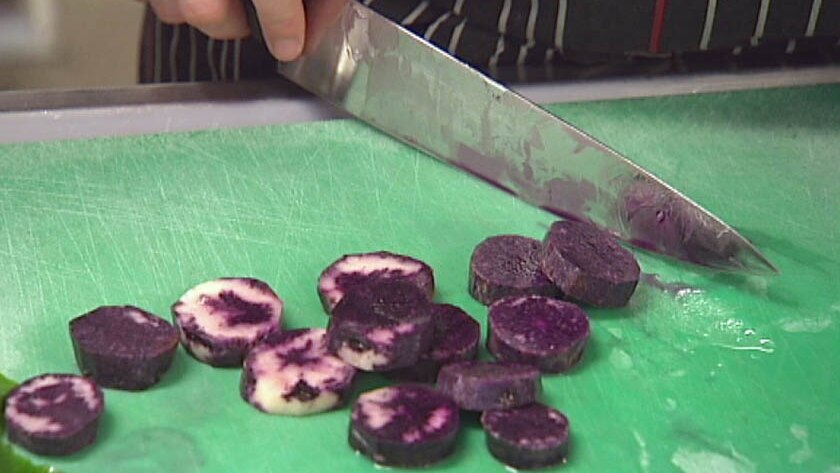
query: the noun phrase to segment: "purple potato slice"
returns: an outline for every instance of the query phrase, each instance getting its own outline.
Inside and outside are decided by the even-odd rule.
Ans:
[[[481,329],[478,322],[457,306],[446,304],[432,304],[432,314],[434,327],[432,341],[430,349],[422,354],[417,363],[411,366],[388,372],[388,375],[396,379],[408,381],[434,383],[441,366],[458,361],[472,360],[476,358],[479,346]]]
[[[565,462],[568,454],[570,425],[566,416],[557,410],[538,403],[507,410],[492,410],[484,412],[481,417],[481,422],[486,434],[487,448],[496,459],[514,468],[529,469],[546,467]]]
[[[478,301],[485,305],[489,305],[499,299],[510,296],[533,295],[542,295],[552,297],[560,297],[561,293],[557,286],[542,273],[540,258],[542,243],[536,239],[515,235],[492,236],[480,243],[473,252],[470,263],[469,293]]]
[[[282,324],[283,300],[264,282],[250,278],[221,278],[200,284],[189,290],[172,306],[173,319],[180,332],[181,341],[187,351],[200,361],[219,367],[241,366],[248,351],[268,335],[279,330]]]
[[[6,400],[5,417],[9,441],[22,447],[35,454],[50,456],[63,456],[72,454],[92,444],[96,439],[99,421],[104,409],[104,394],[92,379],[70,374],[46,374],[29,379],[10,392]]]
[[[476,361],[465,361],[445,365],[439,372],[436,385],[439,390],[453,399],[461,409],[473,411],[483,411],[493,409],[505,409],[523,405],[537,401],[542,391],[541,376],[539,370],[533,366],[519,363]]]
[[[406,467],[418,467],[433,464],[445,458],[453,452],[460,425],[459,410],[452,400],[433,388],[421,385],[408,384],[377,389],[360,395],[353,409],[350,428],[349,441],[352,448],[371,458],[376,464]]]
[[[244,362],[241,386],[241,394],[247,402],[263,412],[274,414],[300,416],[331,410],[343,404],[351,387],[356,370],[344,361],[328,352],[326,342],[326,330],[319,328],[286,331],[273,334],[249,352]]]
[[[640,277],[640,268],[636,259],[632,253],[620,245],[612,235],[590,224],[567,220],[553,223],[544,239],[541,262],[543,273],[559,287],[567,298],[596,307],[618,307],[626,305],[634,291]]]
[[[354,288],[346,294],[334,309],[328,328],[328,348],[349,364],[363,371],[386,371],[413,365],[431,345],[433,333],[432,307],[425,294],[413,284],[402,281],[380,281]]]
[[[420,260],[407,256],[384,251],[368,253],[344,255],[323,271],[319,279],[318,290],[321,301],[325,311],[329,314],[348,291],[355,287],[377,281],[390,280],[401,280],[414,284],[425,293],[430,301],[434,296],[434,277],[432,268]]]
[[[73,319],[68,325],[77,363],[82,373],[94,379],[99,386],[133,391],[144,390],[157,383],[170,367],[178,346],[179,332],[175,327],[165,320],[134,306],[104,306]]]
[[[491,354],[499,360],[531,364],[548,373],[557,373],[566,371],[576,364],[582,356],[590,333],[590,325],[588,316],[580,307],[570,302],[538,296],[525,296],[516,298],[507,298],[496,302],[489,308],[487,347]]]

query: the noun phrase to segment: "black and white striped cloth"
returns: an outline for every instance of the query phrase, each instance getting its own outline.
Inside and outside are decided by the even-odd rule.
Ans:
[[[530,77],[584,77],[636,71],[657,72],[724,67],[770,66],[787,62],[840,62],[840,0],[508,0],[361,0],[367,5],[472,65],[497,77],[526,80]],[[240,40],[212,40],[188,25],[173,26],[162,24],[149,9],[144,26],[140,74],[140,82],[229,81],[271,77],[275,75],[275,62],[266,49],[258,32],[251,38]],[[257,24],[251,8],[252,26]]]

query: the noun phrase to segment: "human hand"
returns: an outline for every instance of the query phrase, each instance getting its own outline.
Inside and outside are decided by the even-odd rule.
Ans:
[[[190,24],[214,39],[235,39],[251,35],[243,0],[147,0],[161,21],[171,24]],[[279,61],[291,61],[300,56],[304,46],[306,31],[306,20],[303,0],[252,0],[257,14],[264,39],[269,50]]]

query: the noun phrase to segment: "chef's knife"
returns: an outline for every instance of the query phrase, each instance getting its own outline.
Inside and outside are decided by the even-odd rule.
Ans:
[[[628,159],[569,124],[532,103],[411,32],[354,0],[322,0],[309,3],[307,13],[311,34],[304,56],[293,62],[279,64],[279,72],[302,87],[382,131],[437,158],[461,168],[531,203],[563,217],[591,222],[640,247],[702,265],[728,270],[777,271],[774,265],[733,228]]]

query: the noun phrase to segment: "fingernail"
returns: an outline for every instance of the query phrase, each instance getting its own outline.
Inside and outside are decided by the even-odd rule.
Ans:
[[[293,38],[281,38],[273,43],[272,51],[278,59],[286,61],[292,60],[298,57],[302,50],[302,42]]]

